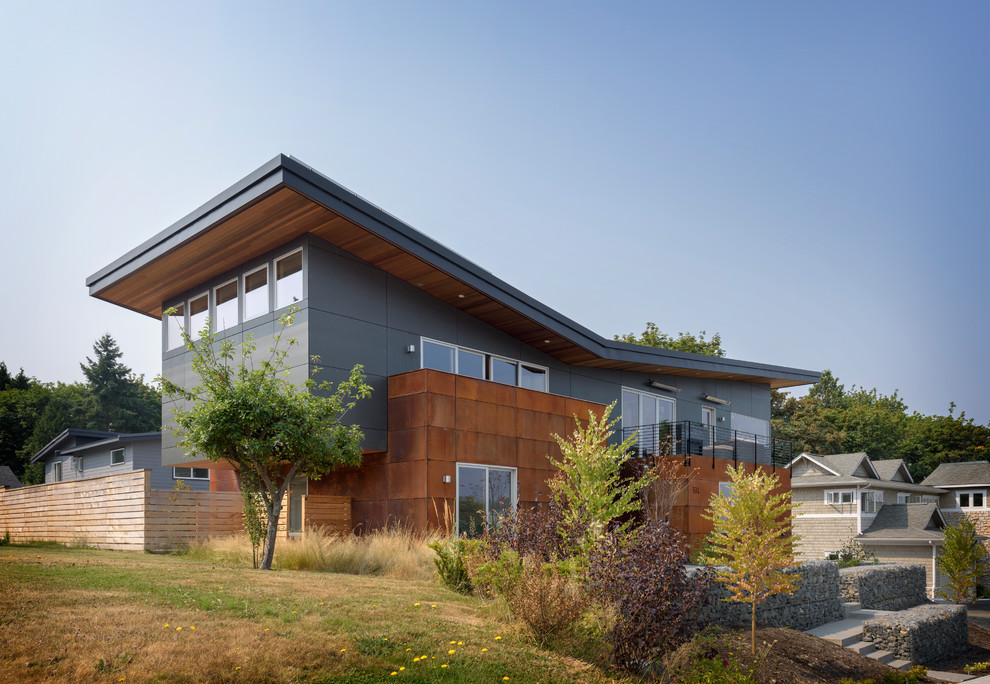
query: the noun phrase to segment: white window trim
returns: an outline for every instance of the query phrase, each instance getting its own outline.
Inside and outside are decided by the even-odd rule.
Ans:
[[[455,515],[454,524],[454,531],[456,536],[459,536],[460,524],[459,499],[460,499],[460,484],[459,480],[461,467],[467,467],[482,468],[486,470],[485,502],[485,519],[487,522],[488,516],[488,502],[487,498],[488,488],[488,471],[492,470],[507,471],[511,473],[511,481],[510,488],[512,493],[511,510],[515,511],[518,504],[518,475],[516,467],[506,466],[499,466],[481,463],[461,462],[455,462],[455,484],[454,511]]]
[[[113,466],[122,465],[126,463],[126,453],[124,448],[119,448],[117,449],[112,449],[110,452],[110,465]],[[118,453],[119,452],[122,459],[118,462],[114,462],[114,454]]]
[[[269,262],[261,266],[243,273],[241,277],[240,291],[244,294],[240,302],[240,313],[242,322],[255,319],[271,312],[272,304],[272,296],[273,292],[271,268]],[[262,271],[266,272],[266,281],[265,288],[267,291],[267,300],[264,312],[248,317],[246,309],[247,299],[247,278],[252,275]]]
[[[305,272],[306,274],[306,262],[302,247],[298,247],[273,259],[272,264],[272,270],[271,274],[272,278],[271,284],[273,288],[273,304],[276,310],[284,309],[299,302],[291,302],[280,307],[278,305],[278,263],[298,253],[301,254],[301,265],[300,272],[303,276],[302,281],[303,288],[301,294],[300,301],[307,299]]]
[[[516,359],[498,354],[494,354],[477,349],[422,336],[420,336],[420,352],[419,365],[420,369],[427,368],[424,364],[425,344],[430,343],[453,350],[453,373],[460,376],[458,351],[468,352],[482,356],[485,362],[486,382],[497,382],[492,379],[492,361],[496,359],[515,364],[516,368],[515,377],[515,387],[520,387],[521,375],[521,369],[523,365],[543,371],[546,382],[546,390],[529,390],[549,393],[549,368],[540,364]]]
[[[825,505],[835,506],[850,505],[857,505],[855,489],[834,489],[824,491],[823,500]],[[848,494],[850,499],[849,501],[842,501],[842,495]],[[830,495],[836,495],[837,501],[829,501]]]
[[[203,468],[195,468],[191,466],[181,466],[179,467],[173,466],[173,479],[180,479],[184,480],[188,479],[193,480],[207,481],[210,479],[209,474],[209,469],[203,469],[207,471],[207,477],[198,477],[193,475],[194,470]],[[180,468],[190,471],[190,476],[180,476],[175,472]]]
[[[202,326],[197,329],[192,329],[192,321],[191,303],[205,296],[207,300],[206,315],[210,320],[211,305],[210,292],[208,290],[197,295],[191,297],[186,300],[186,320],[188,328],[188,333],[191,339],[199,339],[200,333]]]
[[[629,387],[622,386],[620,390],[620,409],[621,407],[621,394],[624,392],[629,392],[637,395],[641,397],[647,397],[667,402],[671,405],[671,416],[670,423],[676,423],[676,412],[677,404],[676,400],[671,398]],[[658,418],[656,417],[650,422],[642,422],[642,399],[640,399],[639,411],[640,415],[640,421],[639,425],[654,425],[658,423]],[[623,427],[637,427],[636,425],[626,426],[623,423]]]
[[[973,488],[971,489],[959,489],[955,491],[955,495],[956,507],[965,510],[970,510],[974,509],[981,510],[987,508],[987,489]],[[960,494],[970,494],[969,500],[972,502],[972,498],[974,494],[981,494],[983,499],[983,506],[973,506],[972,503],[965,507],[961,505],[960,498]]]
[[[213,315],[211,318],[211,327],[214,332],[221,332],[235,327],[240,324],[241,306],[241,293],[239,279],[236,277],[216,286],[212,290]],[[217,294],[218,290],[231,284],[234,284],[236,293],[235,298],[237,306],[235,308],[235,315],[237,320],[221,329],[218,327],[220,322],[216,309],[218,302]]]
[[[862,511],[864,516],[875,516],[883,505],[884,501],[883,493],[879,491],[870,490],[866,490],[860,493],[866,496],[868,504]],[[874,510],[869,512],[870,505],[872,501]]]

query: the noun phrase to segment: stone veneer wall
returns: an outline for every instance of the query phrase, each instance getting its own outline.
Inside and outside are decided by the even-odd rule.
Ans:
[[[926,603],[927,599],[925,567],[920,565],[866,565],[839,569],[842,601],[860,603],[862,608],[867,609],[896,611],[903,610]]]
[[[931,663],[964,652],[968,647],[968,628],[966,607],[961,605],[924,605],[905,611],[868,620],[864,624],[863,639],[873,643],[876,648],[894,653],[897,657],[921,664]]]
[[[840,600],[839,575],[837,563],[827,561],[811,561],[788,569],[784,572],[800,574],[801,579],[795,592],[791,595],[781,594],[770,596],[757,607],[757,621],[760,625],[774,627],[788,627],[803,631],[843,618],[843,611]],[[751,604],[724,601],[730,594],[723,584],[719,583],[711,590],[711,603],[702,610],[701,619],[702,624],[713,624],[728,628],[749,627],[751,619]]]

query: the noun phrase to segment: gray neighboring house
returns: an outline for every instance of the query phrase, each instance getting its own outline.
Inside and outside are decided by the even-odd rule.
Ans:
[[[10,489],[22,487],[22,484],[13,472],[8,466],[0,466],[0,488],[8,488]]]
[[[830,552],[837,551],[851,541],[859,542],[875,554],[881,562],[925,564],[929,594],[940,584],[934,563],[945,536],[941,530],[947,524],[940,508],[952,504],[953,496],[947,489],[914,482],[904,462],[899,459],[872,461],[865,452],[847,454],[821,455],[803,453],[791,462],[792,499],[802,505],[794,512],[793,532],[802,538],[797,545],[797,553],[802,560],[820,560]]]
[[[940,464],[921,484],[951,491],[952,497],[942,508],[947,512],[986,515],[974,515],[974,521],[990,517],[990,508],[987,501],[987,494],[990,489],[990,464],[986,461],[977,461],[973,462],[951,463]]]
[[[157,490],[172,489],[179,478],[195,491],[209,491],[209,469],[162,465],[162,432],[134,433],[117,433],[69,428],[64,431],[32,457],[31,462],[43,462],[46,484],[93,478],[137,470],[151,469],[151,488]]]

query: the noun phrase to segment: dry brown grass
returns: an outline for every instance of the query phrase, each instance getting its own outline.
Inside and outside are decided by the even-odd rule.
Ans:
[[[419,533],[398,526],[362,535],[339,535],[327,534],[321,529],[312,529],[302,536],[277,540],[272,568],[284,570],[302,570],[388,577],[398,579],[430,580],[435,574],[433,561],[434,553],[426,544],[441,537],[437,532]],[[250,543],[243,534],[213,538],[190,547],[186,554],[192,559],[210,561],[230,566],[250,567],[252,562]]]
[[[518,625],[490,603],[452,593],[432,580],[305,572],[264,572],[179,557],[77,549],[14,547],[0,548],[0,681],[103,682],[346,682],[392,681],[388,673],[404,666],[405,681],[501,681],[505,675],[512,681],[610,681],[608,674],[593,666],[575,679],[573,664],[532,644]]]

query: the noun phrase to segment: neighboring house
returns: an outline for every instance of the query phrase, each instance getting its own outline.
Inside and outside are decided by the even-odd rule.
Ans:
[[[7,466],[0,466],[0,487],[2,487],[11,489],[23,486],[11,469]]]
[[[974,523],[977,533],[987,538],[984,544],[990,552],[990,505],[987,498],[990,493],[990,463],[985,461],[942,463],[921,483],[948,491],[949,495],[943,498],[942,511],[946,519],[950,524],[958,520],[964,515]],[[990,586],[990,567],[984,572],[983,585]]]
[[[793,532],[801,538],[796,547],[800,560],[819,560],[855,540],[874,553],[883,562],[920,563],[926,565],[930,592],[935,585],[937,577],[934,560],[944,538],[941,530],[947,523],[939,508],[953,499],[947,489],[915,483],[903,461],[898,459],[871,461],[865,452],[822,456],[802,452],[791,464],[792,501],[802,504],[794,511]]]
[[[31,463],[42,462],[44,466],[46,484],[67,481],[86,479],[144,469],[151,469],[151,488],[158,490],[173,489],[179,478],[193,490],[207,492],[210,488],[210,473],[208,469],[183,465],[173,467],[162,465],[162,432],[140,433],[117,433],[69,428],[56,437],[31,458]]]
[[[451,519],[461,532],[478,526],[480,515],[537,499],[553,469],[546,456],[559,453],[551,434],[570,434],[571,417],[617,402],[624,434],[640,431],[639,449],[650,454],[667,442],[699,471],[678,514],[681,526],[694,537],[707,531],[699,515],[734,459],[777,469],[791,460],[788,445],[773,441],[770,432],[770,390],[817,382],[818,372],[632,345],[604,338],[546,306],[291,157],[279,156],[174,224],[88,278],[91,295],[162,321],[162,375],[187,388],[197,382],[180,331],[200,331],[209,319],[218,335],[238,341],[252,333],[259,350],[266,350],[288,305],[301,307],[290,334],[299,341],[288,354],[294,380],[301,381],[319,369],[317,379],[339,382],[360,362],[375,393],[348,415],[365,433],[363,466],[338,471],[315,482],[295,481],[290,498],[290,528],[303,526],[300,503],[305,493],[351,496],[354,524],[367,529],[398,521],[421,529]],[[201,459],[194,466],[213,468],[215,489],[236,488],[236,480],[225,466]],[[188,463],[169,431],[163,435],[163,460],[168,466]],[[595,308],[622,294],[621,283],[603,284],[602,300],[586,304]],[[171,423],[168,402],[163,405],[163,424]]]

